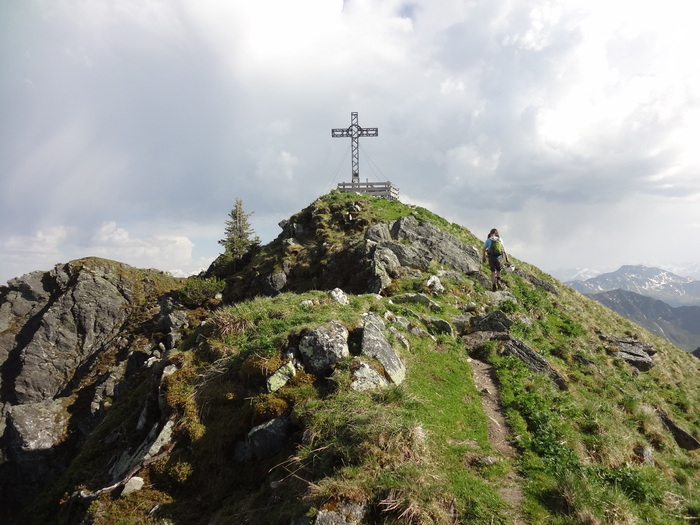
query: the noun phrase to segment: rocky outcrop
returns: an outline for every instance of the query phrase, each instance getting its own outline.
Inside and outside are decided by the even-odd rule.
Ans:
[[[380,223],[368,228],[365,235],[365,243],[371,249],[372,267],[374,275],[370,280],[370,291],[378,293],[391,283],[392,278],[402,277],[401,268],[427,270],[433,262],[446,266],[466,274],[478,273],[481,267],[480,256],[477,249],[442,231],[427,221],[419,221],[414,217],[410,215],[399,218],[390,224]],[[442,290],[441,282],[433,280],[428,287],[432,289]]]
[[[180,281],[155,270],[138,270],[127,265],[101,259],[89,258],[58,265],[49,272],[35,272],[10,280],[0,296],[0,356],[2,360],[0,391],[3,423],[0,441],[0,499],[17,505],[31,497],[33,493],[58,475],[89,433],[104,415],[128,378],[148,366],[147,361],[177,343],[187,323],[186,317],[165,294],[179,285]],[[147,338],[145,332],[158,335]]]
[[[642,372],[648,371],[656,365],[653,360],[653,356],[656,352],[651,344],[645,343],[633,338],[627,337],[621,337],[605,334],[598,332],[598,335],[606,351],[611,354],[621,358],[636,370]]]
[[[686,450],[696,450],[700,448],[700,442],[674,422],[664,410],[658,408],[657,412],[664,425],[669,431],[674,438],[677,444],[682,448]]]
[[[233,302],[261,294],[274,295],[284,292],[295,292],[308,287],[310,279],[314,288],[328,290],[339,288],[354,294],[381,293],[396,279],[408,277],[419,278],[434,265],[444,266],[459,275],[480,275],[481,264],[479,251],[474,247],[441,230],[427,220],[420,220],[409,214],[394,221],[369,225],[365,219],[354,218],[362,208],[359,202],[345,209],[332,209],[334,220],[333,227],[349,231],[342,247],[323,241],[327,234],[328,223],[321,219],[321,213],[315,209],[304,210],[295,220],[282,222],[283,232],[275,242],[280,249],[265,260],[254,261],[234,277],[230,278],[224,291],[224,302]],[[436,275],[425,284],[432,293],[439,293],[443,286]]]

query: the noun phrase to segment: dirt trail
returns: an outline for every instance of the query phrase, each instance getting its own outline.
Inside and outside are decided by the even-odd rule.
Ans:
[[[471,359],[470,364],[472,368],[475,386],[482,394],[482,405],[489,420],[488,425],[488,434],[489,440],[493,447],[508,459],[514,459],[518,453],[511,443],[512,437],[511,432],[503,414],[503,409],[500,403],[497,382],[491,365],[476,359]],[[523,481],[517,473],[511,470],[498,492],[502,499],[510,505],[514,525],[527,525],[528,521],[524,517],[522,511],[522,504],[524,500]]]

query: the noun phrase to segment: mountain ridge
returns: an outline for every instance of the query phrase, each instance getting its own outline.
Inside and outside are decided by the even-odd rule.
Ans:
[[[512,256],[518,270],[505,276],[508,290],[492,292],[488,272],[480,260],[481,239],[422,208],[359,195],[332,192],[285,221],[279,238],[235,261],[219,258],[205,274],[186,280],[91,257],[15,279],[0,289],[0,355],[2,362],[0,465],[1,506],[11,523],[139,523],[295,525],[406,523],[518,523],[629,523],[643,519],[665,524],[699,518],[700,502],[697,493],[700,384],[697,359]],[[487,401],[504,414],[510,448],[494,446]],[[496,381],[483,388],[476,370],[487,364]],[[59,376],[42,369],[40,356],[64,365]]]
[[[592,294],[620,289],[651,297],[663,301],[671,306],[700,306],[700,282],[688,277],[681,277],[671,272],[659,268],[640,265],[624,265],[617,270],[599,275],[582,281],[569,281],[565,283],[580,292],[586,294]]]

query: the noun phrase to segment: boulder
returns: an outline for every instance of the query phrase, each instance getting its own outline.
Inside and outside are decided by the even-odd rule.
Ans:
[[[452,325],[447,321],[443,319],[435,317],[428,317],[423,320],[426,325],[431,332],[435,334],[444,334],[454,338],[454,329]]]
[[[234,452],[234,457],[236,461],[243,462],[255,459],[263,459],[272,456],[281,450],[285,446],[288,441],[289,431],[291,427],[291,422],[289,414],[285,414],[255,427],[249,431],[244,440],[237,443]]]
[[[361,354],[377,359],[381,364],[390,380],[395,384],[399,384],[403,382],[406,374],[406,370],[405,366],[384,335],[385,325],[381,318],[376,313],[368,313],[365,317],[363,327],[361,347]]]
[[[357,359],[352,371],[352,381],[350,388],[359,392],[370,390],[377,390],[385,387],[389,384],[385,377],[384,377],[366,362]]]
[[[526,364],[534,372],[543,373],[549,376],[560,389],[567,390],[568,388],[564,377],[549,364],[546,359],[522,341],[511,337],[504,344],[502,350],[502,355],[512,355],[517,357]]]
[[[334,289],[329,291],[328,294],[332,300],[341,305],[347,305],[350,303],[349,299],[347,295],[344,291],[339,288]]]
[[[339,321],[332,321],[326,325],[311,330],[303,336],[299,344],[299,350],[304,364],[309,371],[317,375],[322,375],[331,371],[333,365],[340,360],[349,356],[348,338],[349,332]]]
[[[18,351],[21,364],[14,382],[14,393],[17,403],[32,403],[52,398],[60,393],[75,377],[76,372],[97,353],[110,346],[118,336],[130,313],[130,300],[129,290],[118,275],[99,265],[92,267],[78,267],[68,264],[56,267],[45,279],[54,281],[54,300],[45,306],[41,318],[31,332],[25,332],[26,344]]]
[[[502,310],[497,310],[484,315],[477,315],[472,318],[472,322],[471,331],[508,332],[513,323],[513,322]]]
[[[700,448],[700,442],[687,432],[678,426],[668,415],[663,409],[657,409],[657,412],[662,422],[672,435],[677,444],[682,448],[686,450],[696,450]]]
[[[50,400],[41,402],[11,406],[7,413],[7,426],[11,429],[11,433],[14,437],[11,445],[19,454],[50,449],[64,440],[67,436],[67,431],[69,416],[64,405],[61,400]]]
[[[427,221],[420,221],[410,215],[399,218],[390,224],[377,224],[369,227],[365,233],[365,242],[371,253],[373,276],[370,280],[370,291],[377,293],[389,285],[392,277],[398,274],[400,267],[427,270],[433,262],[447,266],[462,273],[475,274],[479,272],[481,267],[480,256],[477,249],[442,231]],[[431,285],[435,287],[433,293],[439,293],[442,286],[436,276]]]
[[[427,283],[426,281],[426,286],[432,294],[438,294],[444,292],[445,289],[440,280],[437,276],[433,275],[429,277]]]

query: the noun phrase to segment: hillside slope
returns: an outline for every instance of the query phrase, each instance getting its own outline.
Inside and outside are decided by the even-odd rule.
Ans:
[[[328,525],[393,523],[448,524],[686,523],[699,518],[700,365],[697,359],[521,261],[506,277],[507,291],[490,292],[488,272],[479,259],[480,239],[424,209],[358,195],[332,192],[290,218],[276,240],[236,262],[220,258],[204,276],[182,280],[101,260],[82,260],[14,280],[0,289],[1,397],[4,425],[0,430],[0,509],[8,523]],[[50,373],[41,375],[41,356],[58,347],[51,359]]]
[[[586,295],[621,315],[644,327],[651,332],[667,339],[674,344],[690,352],[700,348],[700,306],[688,306],[672,307],[662,301],[632,292],[618,289],[606,292]]]

